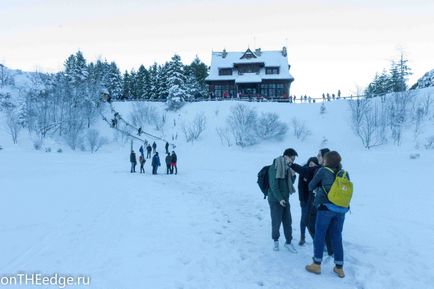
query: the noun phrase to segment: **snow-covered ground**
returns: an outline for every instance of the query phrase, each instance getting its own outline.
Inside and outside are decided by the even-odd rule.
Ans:
[[[284,141],[263,143],[243,149],[235,146],[227,147],[221,144],[215,129],[221,127],[234,102],[190,103],[178,113],[167,115],[169,124],[176,120],[177,125],[166,130],[166,137],[177,132],[178,175],[166,175],[164,167],[156,177],[150,174],[150,160],[146,164],[146,175],[129,173],[129,144],[112,143],[96,153],[63,151],[49,153],[33,151],[30,141],[22,140],[18,146],[13,146],[5,133],[0,132],[0,198],[0,225],[1,243],[0,276],[8,276],[18,272],[91,276],[91,288],[174,288],[178,289],[233,288],[346,288],[370,289],[399,288],[434,288],[433,262],[434,258],[434,190],[432,184],[434,152],[427,150],[416,151],[408,141],[400,147],[388,145],[370,150],[365,150],[350,130],[348,106],[345,101],[328,102],[326,114],[320,115],[320,104],[306,104],[248,103],[259,111],[276,112],[290,127],[293,116],[305,121],[312,135],[303,142],[296,140],[290,131]],[[325,137],[327,142],[326,146],[342,153],[344,167],[350,172],[355,188],[351,213],[347,214],[344,227],[345,279],[339,279],[332,273],[333,261],[324,261],[322,276],[308,274],[303,267],[310,262],[313,249],[311,240],[294,254],[284,250],[275,253],[272,248],[269,208],[256,184],[256,174],[262,166],[268,164],[287,147],[294,147],[300,155],[296,162],[303,163],[319,149]],[[201,139],[193,144],[185,144],[180,129],[183,119],[191,119],[201,111],[207,116],[207,129]],[[300,210],[297,194],[290,197],[293,220],[294,242],[298,243]],[[132,102],[115,105],[125,115],[131,110]],[[160,154],[164,155],[163,143],[158,142]],[[111,131],[101,123],[101,130],[107,134]],[[412,153],[419,153],[421,158],[409,159]],[[16,286],[2,286],[6,288],[33,288]]]

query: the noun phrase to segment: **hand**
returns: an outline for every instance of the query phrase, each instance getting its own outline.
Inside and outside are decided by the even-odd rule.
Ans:
[[[281,206],[286,207],[286,201],[284,200],[282,200],[279,202]]]

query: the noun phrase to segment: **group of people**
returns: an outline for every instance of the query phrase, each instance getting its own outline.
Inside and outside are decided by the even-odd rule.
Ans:
[[[153,141],[152,147],[150,144],[145,145],[147,154],[145,160],[144,152],[144,148],[142,145],[139,149],[140,154],[139,158],[140,168],[140,173],[145,173],[144,166],[146,159],[151,159],[151,153],[153,153],[151,164],[152,168],[152,174],[156,175],[158,173],[158,169],[161,165],[159,154],[156,150],[158,145]],[[166,162],[167,174],[177,174],[177,156],[175,151],[169,152],[169,144],[167,141],[165,147],[166,152],[166,156],[165,161]],[[130,173],[136,173],[135,169],[137,164],[137,160],[136,153],[131,149],[130,157],[131,169]]]
[[[304,246],[306,239],[306,227],[313,240],[314,248],[313,263],[305,267],[308,272],[321,274],[321,265],[325,246],[329,256],[333,256],[335,264],[333,271],[341,278],[346,277],[343,270],[344,258],[342,239],[342,233],[345,215],[349,208],[340,207],[330,202],[327,195],[335,180],[336,176],[349,178],[348,173],[342,170],[340,153],[325,148],[318,151],[317,157],[310,157],[304,165],[295,164],[295,160],[298,155],[294,149],[290,148],[284,151],[283,155],[274,159],[268,170],[268,180],[269,184],[268,195],[268,201],[270,209],[272,228],[272,237],[275,251],[279,250],[280,228],[282,224],[286,242],[283,246],[291,252],[296,253],[296,249],[292,243],[292,221],[289,200],[289,196],[295,192],[294,184],[297,174],[299,175],[298,184],[298,191],[301,209],[300,232],[299,246]]]

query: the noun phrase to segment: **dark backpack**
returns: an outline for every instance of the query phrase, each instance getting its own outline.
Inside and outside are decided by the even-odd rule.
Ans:
[[[269,185],[268,172],[270,165],[266,165],[268,166],[264,166],[258,173],[257,178],[257,182],[260,189],[264,195],[264,198],[265,200],[268,194]]]

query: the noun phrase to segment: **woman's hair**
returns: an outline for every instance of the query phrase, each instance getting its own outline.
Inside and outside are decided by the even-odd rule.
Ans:
[[[336,171],[341,169],[341,159],[342,161],[340,154],[336,151],[330,151],[324,155],[324,165],[332,169],[336,170]]]
[[[314,162],[317,166],[319,165],[318,158],[316,157],[310,157],[307,162],[306,165],[309,165],[310,162]]]

